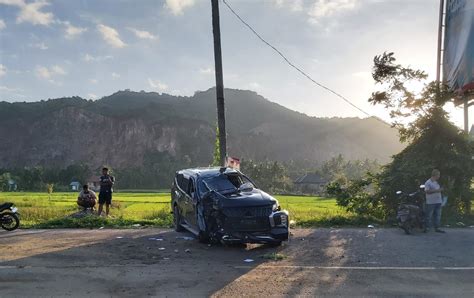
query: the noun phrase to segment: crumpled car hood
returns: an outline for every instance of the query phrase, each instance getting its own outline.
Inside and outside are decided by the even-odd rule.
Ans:
[[[220,203],[221,207],[242,207],[246,206],[250,207],[257,206],[266,206],[274,204],[276,201],[274,198],[265,192],[257,189],[252,189],[254,190],[249,191],[232,194],[226,196],[226,199],[222,198],[219,203]]]

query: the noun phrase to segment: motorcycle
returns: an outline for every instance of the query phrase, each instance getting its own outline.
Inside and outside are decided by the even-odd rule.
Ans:
[[[400,204],[399,204],[397,212],[397,222],[399,227],[404,230],[406,234],[411,234],[415,228],[419,227],[422,231],[425,227],[425,218],[423,209],[424,199],[424,185],[421,185],[419,190],[410,194],[406,194],[401,191],[397,191],[396,193],[399,197]]]
[[[13,203],[5,203],[0,205],[0,225],[3,229],[8,231],[12,231],[18,228],[20,223],[19,215],[18,210],[14,205]]]

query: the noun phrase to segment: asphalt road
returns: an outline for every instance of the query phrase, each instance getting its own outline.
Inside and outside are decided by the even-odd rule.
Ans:
[[[22,230],[9,233],[0,231],[0,297],[98,296],[103,297],[141,297],[146,296],[181,297],[222,296],[229,297],[305,296],[398,297],[402,296],[421,297],[474,297],[474,228],[448,229],[446,234],[429,233],[408,236],[396,229],[295,229],[289,243],[277,248],[255,245],[226,247],[222,246],[210,246],[182,238],[190,234],[176,233],[167,229],[89,230]],[[285,259],[278,261],[264,258],[275,251]],[[246,258],[254,261],[245,262]]]

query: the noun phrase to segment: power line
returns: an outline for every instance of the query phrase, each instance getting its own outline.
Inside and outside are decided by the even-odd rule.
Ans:
[[[315,80],[292,62],[279,50],[262,37],[255,29],[244,20],[240,16],[226,1],[227,0],[222,0],[223,2],[235,17],[237,17],[255,36],[272,49],[280,56],[282,57],[285,62],[316,85],[335,95],[340,98],[353,107],[364,114],[369,117],[374,117],[373,116],[367,112],[357,106],[344,96],[328,87],[320,83]],[[373,118],[377,119],[386,125],[390,125],[377,117]]]

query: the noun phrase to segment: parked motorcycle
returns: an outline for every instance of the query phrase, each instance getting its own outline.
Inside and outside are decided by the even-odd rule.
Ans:
[[[424,185],[421,185],[418,191],[408,194],[401,191],[397,191],[396,193],[399,197],[400,203],[397,212],[397,218],[398,226],[405,231],[406,234],[411,234],[413,230],[418,227],[423,230],[425,226],[424,213],[423,209],[424,199]]]
[[[12,231],[18,228],[20,223],[19,215],[18,210],[14,205],[13,203],[5,203],[0,205],[0,222],[1,228],[8,231]]]

